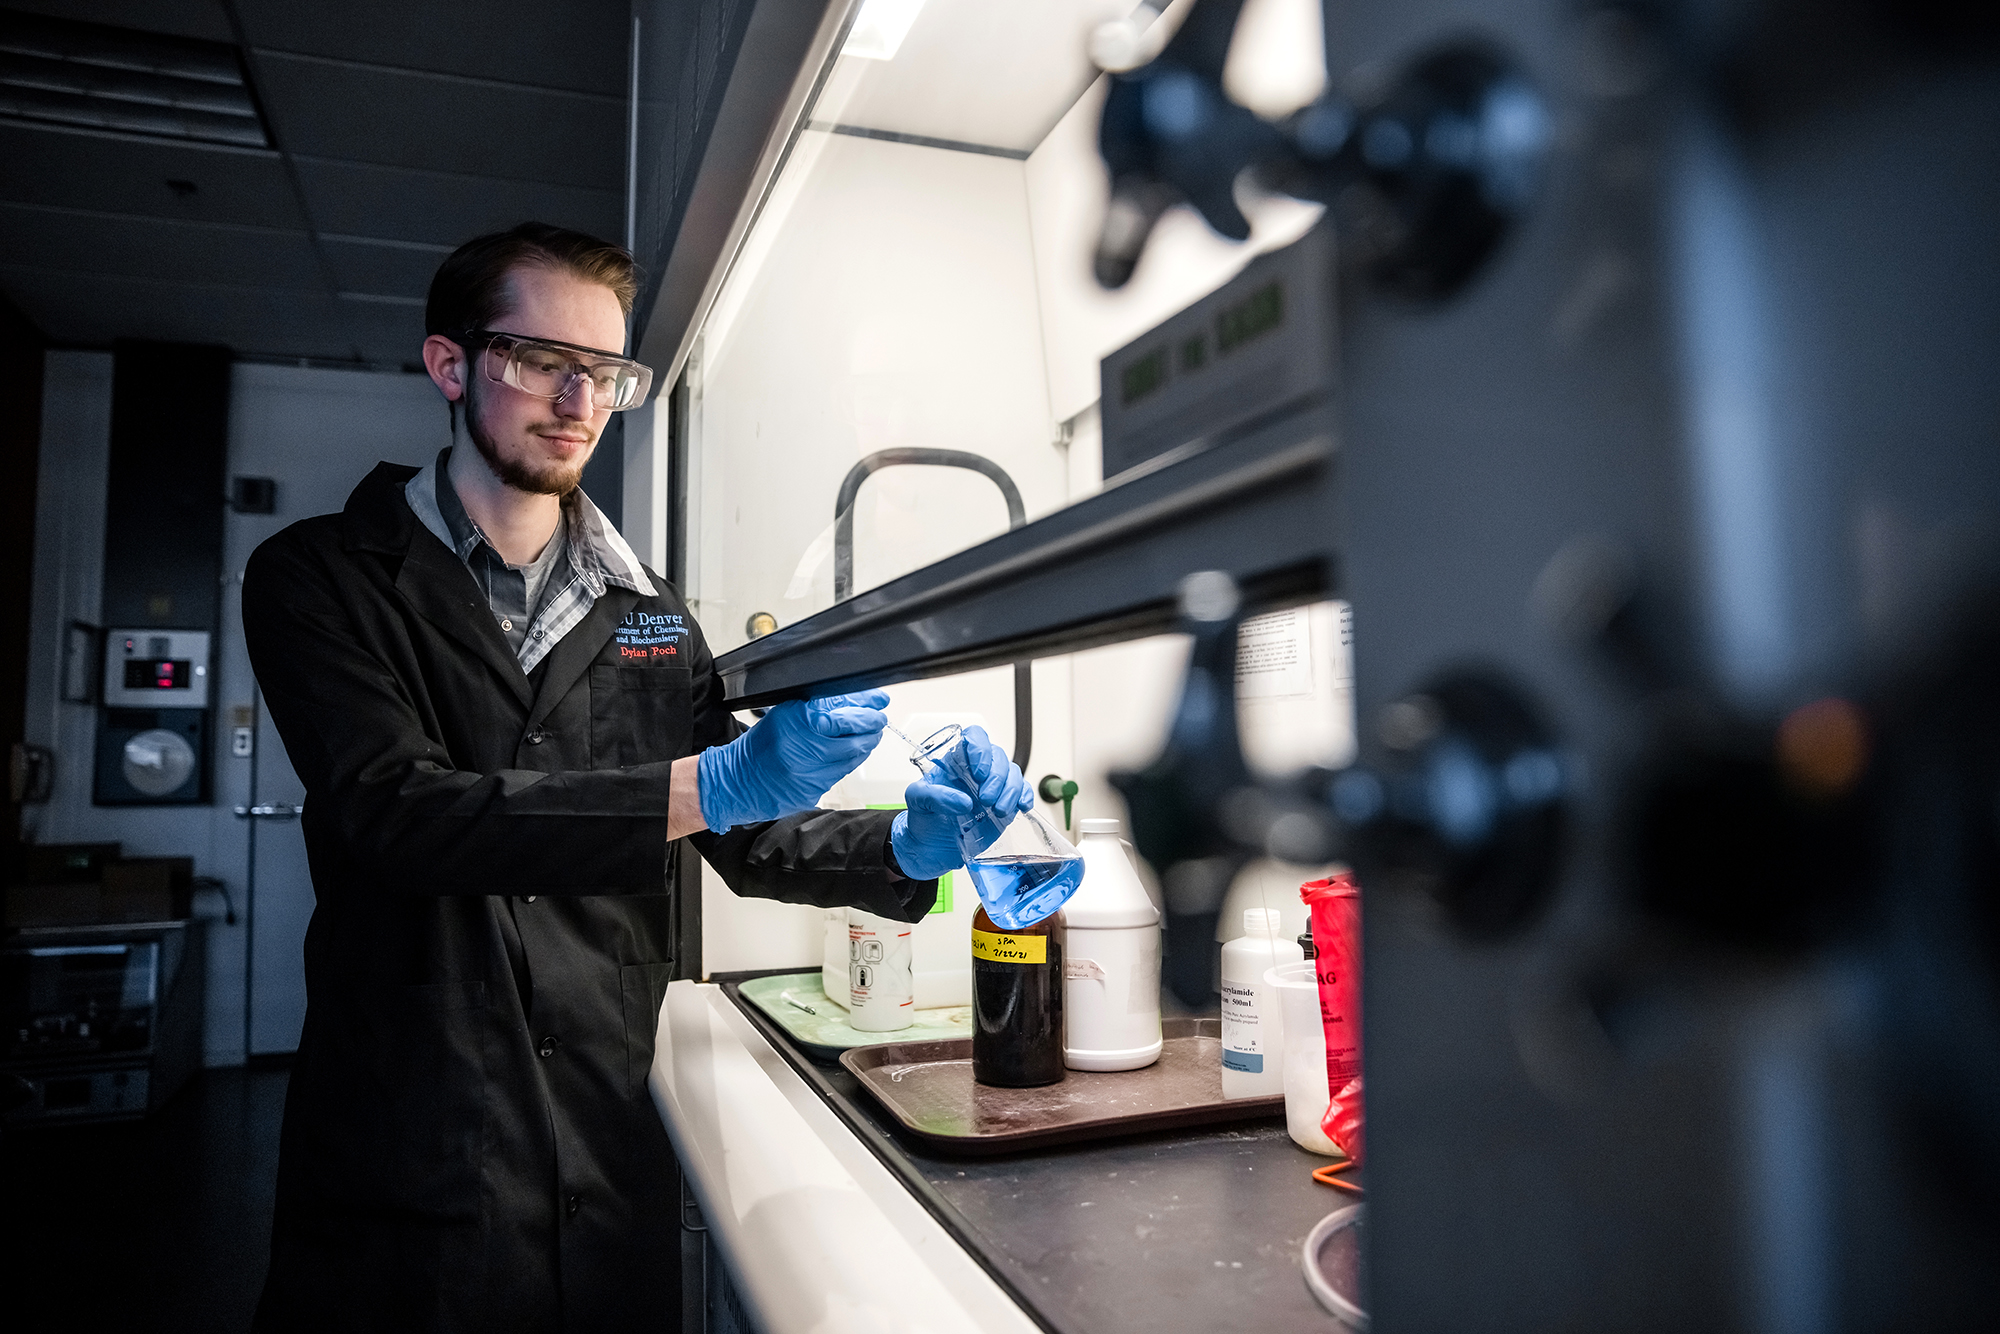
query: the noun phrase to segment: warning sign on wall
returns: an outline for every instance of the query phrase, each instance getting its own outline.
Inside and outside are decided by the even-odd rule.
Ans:
[[[1236,679],[1239,699],[1272,699],[1312,695],[1313,685],[1311,632],[1308,608],[1300,607],[1246,619],[1240,625]]]

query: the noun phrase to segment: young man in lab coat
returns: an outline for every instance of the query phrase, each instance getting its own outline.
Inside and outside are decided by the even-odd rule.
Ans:
[[[884,724],[882,692],[782,704],[746,732],[731,716],[702,633],[676,590],[643,565],[577,485],[611,411],[643,402],[651,372],[622,356],[634,282],[625,251],[572,231],[529,224],[469,242],[442,263],[429,294],[424,362],[452,411],[455,444],[423,468],[380,463],[339,513],[301,521],[262,545],[244,574],[244,623],[257,680],[308,794],[303,821],[317,904],[304,947],[309,1006],[285,1112],[271,1267],[256,1325],[263,1330],[595,1330],[672,1327],[678,1316],[678,1177],[672,1149],[646,1090],[657,1015],[674,964],[672,862],[685,837],[739,894],[916,919],[932,906],[938,874],[958,864],[957,820],[977,807],[1024,810],[1032,801],[1020,772],[979,733],[977,797],[918,783],[905,813],[818,811],[815,801],[871,751]]]

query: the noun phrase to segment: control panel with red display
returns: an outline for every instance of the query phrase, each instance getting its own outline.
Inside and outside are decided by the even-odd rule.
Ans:
[[[156,690],[188,689],[192,680],[192,663],[186,659],[134,659],[126,660],[124,666],[124,684],[126,689]]]
[[[114,629],[107,632],[105,649],[104,704],[114,707],[207,707],[210,637],[208,632],[180,630]]]

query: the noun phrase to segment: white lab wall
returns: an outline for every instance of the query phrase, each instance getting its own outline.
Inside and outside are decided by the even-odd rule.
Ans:
[[[812,119],[1026,152],[1042,140],[1062,113],[1099,74],[1088,53],[1088,35],[1102,22],[1127,17],[1135,0],[1010,0],[997,6],[990,0],[920,0],[913,25],[892,60],[844,58],[836,62],[812,111]],[[1282,0],[1286,3],[1317,3],[1313,0]]]
[[[1247,622],[1241,635],[1238,672],[1239,720],[1245,754],[1253,769],[1268,775],[1291,774],[1310,764],[1334,769],[1352,762],[1355,752],[1351,619],[1345,603],[1327,602]],[[1331,867],[1300,867],[1264,859],[1247,866],[1232,885],[1219,914],[1216,939],[1227,940],[1242,934],[1243,909],[1257,907],[1279,910],[1286,939],[1306,931],[1309,914],[1297,891],[1302,882],[1323,877]]]
[[[1031,520],[1067,502],[1070,463],[1055,441],[1047,401],[1039,306],[1021,161],[819,132],[805,134],[797,167],[779,187],[704,332],[691,368],[690,586],[705,633],[719,652],[744,642],[747,617],[765,610],[786,625],[833,604],[832,525],[840,483],[858,459],[882,448],[912,446],[967,450],[998,462],[1016,482]],[[963,470],[905,466],[876,473],[859,492],[854,523],[854,588],[859,592],[1006,530],[1006,509],[991,481]],[[819,911],[737,898],[710,871],[704,874],[703,971],[818,964],[822,946]],[[891,720],[978,718],[1003,747],[1015,747],[1010,668],[892,687]],[[1064,773],[1070,762],[1067,663],[1038,664],[1032,771]],[[891,742],[826,801],[833,806],[895,805],[913,775]],[[966,949],[973,898],[958,891],[953,910],[918,925],[917,970],[944,969]]]
[[[1022,163],[1008,158],[807,131],[799,161],[731,278],[701,339],[695,447],[701,474],[689,480],[695,550],[689,579],[704,629],[718,650],[742,644],[747,616],[765,610],[786,625],[833,604],[832,528],[841,481],[860,458],[888,447],[938,447],[970,451],[1000,463],[1018,485],[1030,519],[1067,500],[1067,468],[1052,436]],[[992,482],[966,470],[906,466],[878,473],[860,490],[854,525],[855,592],[1005,531],[1006,511]]]
[[[215,661],[211,806],[97,808],[91,802],[96,706],[59,701],[64,629],[72,620],[99,625],[112,375],[110,354],[58,351],[46,360],[33,591],[30,617],[26,739],[56,754],[55,786],[49,803],[22,808],[22,836],[42,843],[119,841],[129,855],[192,855],[198,874],[224,880],[240,914],[236,926],[224,925],[221,897],[198,895],[195,906],[209,933],[204,1061],[212,1067],[244,1060],[245,895],[249,853],[247,825],[231,812],[250,798],[249,761],[228,753],[233,709],[251,706],[254,686],[240,632],[241,565],[259,540],[295,518],[339,508],[364,469],[326,467],[330,451],[420,463],[444,443],[445,416],[429,383],[416,377],[241,364],[232,372],[230,472],[279,477],[279,515],[225,518],[224,589]]]
[[[1096,286],[1089,259],[1109,187],[1094,141],[1105,82],[1098,81],[1024,161],[807,131],[726,283],[690,360],[689,592],[718,652],[742,644],[749,614],[767,610],[785,625],[832,605],[832,506],[842,477],[860,456],[891,445],[965,448],[1000,461],[1019,483],[1031,519],[1102,488],[1097,361],[1230,278],[1255,254],[1293,242],[1319,218],[1319,207],[1279,198],[1243,198],[1254,235],[1242,246],[1221,239],[1185,207],[1164,216],[1132,283],[1114,294]],[[1079,781],[1076,816],[1125,816],[1106,774],[1156,755],[1185,670],[1186,640],[1168,636],[1037,663],[1032,782],[1049,772]],[[968,473],[903,467],[875,475],[862,489],[855,522],[855,591],[929,564],[1004,530],[1004,513],[991,484]],[[1312,613],[1310,689],[1244,705],[1244,741],[1255,765],[1274,771],[1345,762],[1353,747],[1346,653],[1331,606]],[[822,945],[819,911],[736,899],[710,871],[704,877],[704,972],[818,964]],[[979,715],[1011,746],[1011,687],[1006,668],[894,688],[893,721],[915,714]],[[827,805],[871,805],[905,781],[891,740]],[[962,948],[969,891],[952,914],[918,928]],[[1284,95],[1303,101],[1317,86],[1313,58],[1294,59]],[[1274,32],[1288,32],[1300,4],[1272,2]]]
[[[1190,641],[1184,635],[1162,635],[1071,654],[1074,778],[1079,783],[1078,816],[1127,818],[1123,802],[1108,780],[1111,771],[1141,768],[1161,751],[1185,673]],[[1239,729],[1246,757],[1254,770],[1273,775],[1292,773],[1309,764],[1340,768],[1354,755],[1351,652],[1345,605],[1328,601],[1299,611],[1306,624],[1293,628],[1303,668],[1274,679],[1274,674],[1239,670]],[[1305,919],[1295,888],[1322,869],[1282,867],[1260,862],[1247,869],[1224,906],[1224,923],[1239,922],[1241,907],[1279,907],[1287,924]]]

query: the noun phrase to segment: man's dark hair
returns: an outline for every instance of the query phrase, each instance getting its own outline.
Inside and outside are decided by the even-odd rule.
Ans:
[[[426,332],[455,339],[470,331],[487,328],[507,311],[506,276],[516,267],[531,266],[566,272],[582,280],[607,287],[616,295],[625,314],[630,315],[637,290],[633,257],[625,249],[582,232],[537,222],[523,222],[506,231],[477,237],[463,244],[441,263],[430,285],[426,306]]]
[[[426,303],[426,333],[458,340],[468,333],[490,327],[508,311],[507,277],[517,267],[540,267],[561,272],[610,289],[629,318],[636,294],[636,267],[628,250],[579,231],[531,221],[523,222],[506,231],[479,236],[461,245],[441,263],[431,282]],[[460,403],[454,401],[447,404],[455,439]]]

